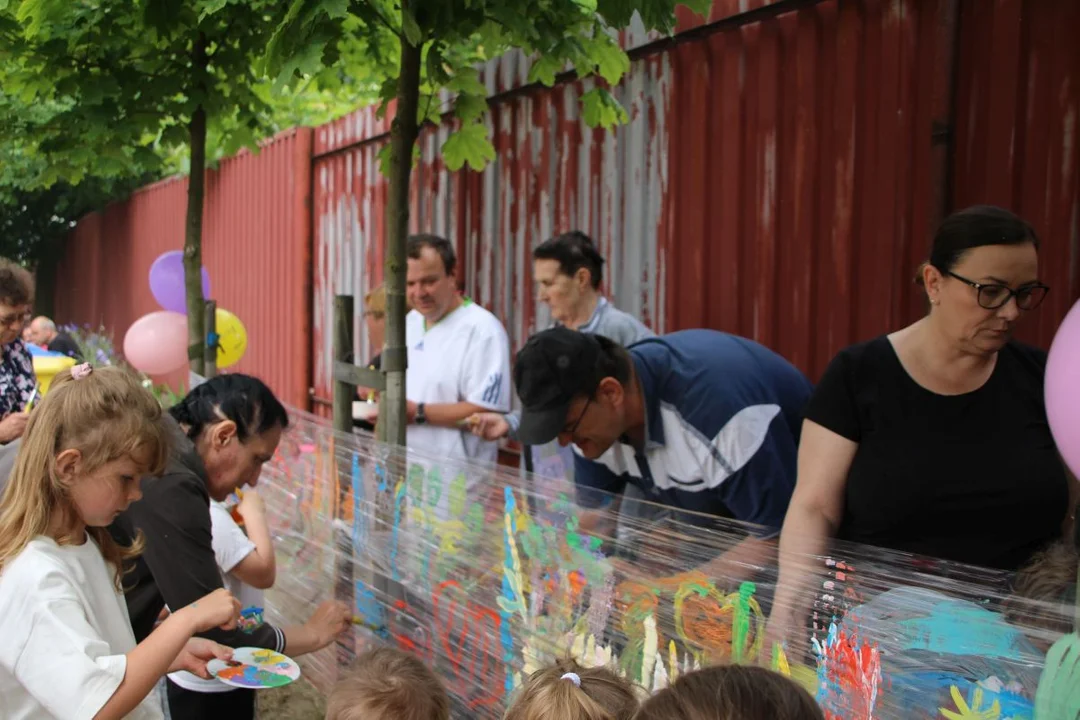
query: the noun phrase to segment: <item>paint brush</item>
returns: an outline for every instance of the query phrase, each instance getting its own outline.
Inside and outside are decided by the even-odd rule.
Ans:
[[[352,620],[352,624],[376,633],[381,633],[386,630],[385,626],[378,626],[365,620],[358,616],[353,616]]]
[[[39,393],[39,387],[35,386],[24,408],[24,412],[28,413],[32,409],[33,405],[36,400]]]

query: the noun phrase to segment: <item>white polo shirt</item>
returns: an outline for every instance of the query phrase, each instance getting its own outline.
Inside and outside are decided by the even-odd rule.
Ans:
[[[408,352],[406,397],[415,403],[436,404],[469,402],[495,412],[509,412],[511,404],[511,376],[509,340],[504,327],[494,315],[466,298],[461,305],[431,327],[427,327],[424,317],[414,309],[406,317],[406,341]],[[407,428],[407,447],[435,456],[496,463],[498,443],[484,441],[467,430],[411,424]]]

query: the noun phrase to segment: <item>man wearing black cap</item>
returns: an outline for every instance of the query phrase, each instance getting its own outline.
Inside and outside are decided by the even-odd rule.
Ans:
[[[651,501],[681,510],[734,519],[767,527],[773,534],[780,528],[795,485],[796,453],[803,411],[812,386],[796,368],[774,352],[750,340],[711,330],[688,330],[646,340],[626,349],[603,337],[555,327],[533,336],[517,356],[513,375],[523,408],[518,436],[526,444],[541,444],[555,439],[575,446],[574,477],[579,504],[588,509],[602,508],[610,495],[621,493],[628,483],[638,486]],[[582,517],[581,528],[588,531],[591,518]]]

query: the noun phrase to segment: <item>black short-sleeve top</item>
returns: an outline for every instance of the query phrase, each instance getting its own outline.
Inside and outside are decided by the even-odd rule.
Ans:
[[[988,382],[973,392],[952,396],[939,395],[921,387],[907,374],[887,336],[845,348],[832,361],[810,400],[806,418],[859,444],[847,478],[839,539],[983,566],[1013,570],[1025,564],[1034,553],[1057,537],[1068,507],[1068,482],[1047,422],[1043,392],[1046,352],[1013,342],[1004,345]]]

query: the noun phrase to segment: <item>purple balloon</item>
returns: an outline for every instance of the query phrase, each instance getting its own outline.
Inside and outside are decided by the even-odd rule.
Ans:
[[[183,251],[169,251],[158,257],[151,266],[149,273],[149,285],[154,298],[163,309],[186,315],[187,310],[184,278]],[[205,265],[202,269],[202,290],[204,298],[210,298],[210,280]]]

